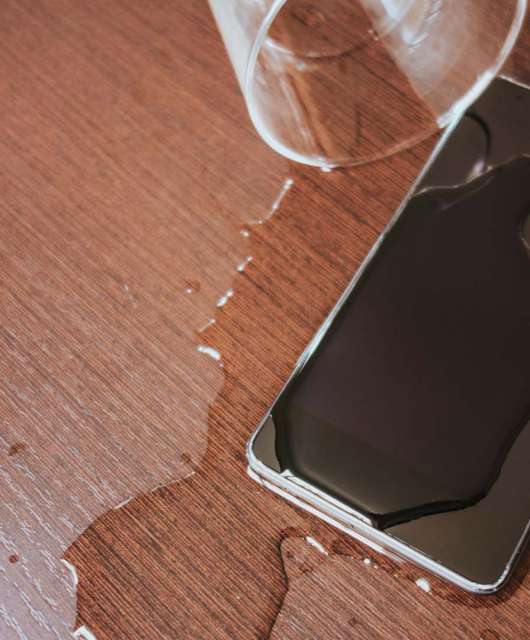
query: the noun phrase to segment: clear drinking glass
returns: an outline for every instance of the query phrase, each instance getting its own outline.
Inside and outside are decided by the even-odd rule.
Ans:
[[[278,152],[293,160],[316,166],[329,167],[360,163],[382,157],[412,145],[453,120],[480,94],[498,71],[512,48],[525,16],[527,0],[209,0],[243,93],[252,122],[263,139]]]

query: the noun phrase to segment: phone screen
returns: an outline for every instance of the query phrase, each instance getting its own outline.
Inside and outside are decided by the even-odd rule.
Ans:
[[[497,480],[507,455],[516,445],[530,417],[530,256],[525,231],[530,213],[530,159],[520,157],[460,187],[426,190],[410,200],[310,358],[284,391],[272,412],[276,428],[276,452],[282,467],[347,502],[370,519],[375,526],[385,528],[423,515],[467,507],[484,498]]]

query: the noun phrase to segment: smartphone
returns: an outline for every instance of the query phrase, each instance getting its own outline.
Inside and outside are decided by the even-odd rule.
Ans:
[[[288,381],[248,444],[249,475],[261,484],[354,537],[393,552],[473,593],[492,593],[505,584],[529,536],[530,522],[530,156],[530,90],[505,79],[497,79],[476,104],[443,136],[422,175],[325,322],[304,351]]]

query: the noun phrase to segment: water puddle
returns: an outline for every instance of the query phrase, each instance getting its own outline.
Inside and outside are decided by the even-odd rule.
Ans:
[[[200,251],[207,230],[197,232],[182,223],[176,210],[166,229],[180,255],[174,267],[187,276],[195,266],[197,280],[186,280],[184,290],[176,290],[158,276],[158,263],[142,254],[133,275],[119,255],[125,237],[107,238],[103,255],[78,241],[67,248],[49,240],[64,222],[50,217],[45,223],[36,222],[29,233],[26,220],[10,221],[10,232],[25,243],[26,255],[11,254],[2,264],[3,310],[0,406],[4,419],[0,435],[1,457],[0,547],[8,562],[0,569],[0,637],[37,640],[71,637],[76,615],[77,570],[61,557],[83,530],[107,510],[124,508],[136,496],[189,476],[200,463],[206,448],[209,407],[223,384],[221,353],[208,343],[196,343],[197,331],[203,333],[216,322],[211,316],[216,305],[219,311],[235,294],[231,286],[215,301],[211,294],[202,296],[201,267],[184,255],[184,234],[193,251]],[[211,262],[219,281],[230,282],[252,262],[245,254],[245,239],[228,219],[226,236],[218,238],[219,254]],[[71,222],[86,236],[97,232],[97,222],[80,216]],[[74,637],[92,640],[95,636],[85,625],[78,627]],[[134,344],[146,331],[151,341]],[[145,209],[147,221],[160,212]],[[149,233],[145,233],[141,253],[150,242]],[[49,327],[46,336],[40,339],[43,325]],[[9,253],[9,245],[2,242],[2,252]]]
[[[80,621],[99,638],[141,637],[234,639],[332,637],[337,638],[416,637],[430,623],[435,602],[438,616],[455,639],[479,638],[481,630],[499,630],[498,615],[508,618],[506,637],[516,637],[516,622],[524,620],[528,583],[526,560],[504,594],[491,599],[475,598],[455,591],[409,566],[343,537],[327,526],[294,509],[246,478],[244,448],[248,434],[288,375],[292,362],[308,338],[281,308],[286,303],[291,311],[305,313],[309,327],[324,311],[317,297],[310,306],[298,283],[314,276],[330,258],[321,252],[320,233],[308,228],[303,240],[307,203],[293,199],[285,200],[285,213],[257,230],[252,252],[255,257],[250,273],[232,283],[226,280],[210,298],[206,331],[198,336],[194,350],[218,372],[220,363],[228,363],[223,389],[210,409],[208,449],[195,473],[159,492],[134,500],[119,512],[112,512],[91,526],[89,534],[79,538],[67,556],[80,560]],[[352,244],[340,239],[366,233],[365,222],[345,210],[326,219],[327,243],[335,248],[334,268],[346,278],[358,256],[341,253]],[[320,188],[348,187],[347,174],[333,173]],[[270,252],[271,236],[290,240],[288,249]],[[217,301],[231,287],[235,293],[227,304],[217,309]],[[274,269],[275,278],[257,277],[256,271]],[[331,304],[344,283],[336,281],[337,291],[327,291]],[[102,603],[102,593],[116,593],[111,601]],[[247,226],[237,227],[233,237],[247,237],[239,232]],[[239,261],[231,261],[232,278]],[[146,605],[146,593],[157,606]],[[431,592],[421,587],[427,579]]]
[[[4,153],[0,160],[4,206],[0,213],[1,348],[0,379],[0,637],[4,640],[61,640],[72,637],[93,640],[97,632],[87,624],[76,624],[76,591],[83,574],[64,553],[89,525],[106,512],[122,513],[131,508],[135,497],[191,476],[206,452],[209,408],[225,381],[220,352],[206,335],[220,309],[235,293],[234,284],[251,262],[245,225],[267,219],[285,196],[286,163],[237,122],[232,125],[234,142],[196,146],[197,137],[215,135],[217,124],[197,97],[201,89],[183,61],[172,51],[167,68],[157,62],[161,53],[127,39],[127,24],[137,20],[132,12],[120,21],[86,7],[72,22],[69,13],[56,18],[64,28],[60,38],[50,36],[46,48],[25,47],[17,72],[12,105],[6,109],[5,123],[17,145],[16,155]],[[25,25],[23,40],[41,39],[49,20],[20,6],[18,20]],[[101,37],[114,44],[97,54],[83,55]],[[178,111],[196,100],[194,119]],[[115,77],[122,54],[131,63]],[[56,89],[50,92],[46,78],[53,76]],[[234,91],[233,102],[241,106],[239,95]],[[86,119],[77,110],[84,103]]]

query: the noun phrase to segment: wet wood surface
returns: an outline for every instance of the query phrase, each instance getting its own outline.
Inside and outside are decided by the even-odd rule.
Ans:
[[[2,103],[0,150],[0,377],[0,638],[37,639],[79,637],[101,640],[315,638],[523,640],[530,632],[530,556],[527,552],[508,587],[496,597],[473,597],[352,541],[258,487],[246,474],[245,443],[289,374],[301,351],[334,303],[412,183],[432,149],[434,139],[380,162],[329,174],[290,164],[268,149],[252,130],[236,83],[206,2],[130,1],[6,0],[0,9],[0,87]],[[506,72],[530,82],[530,35],[526,28]]]

